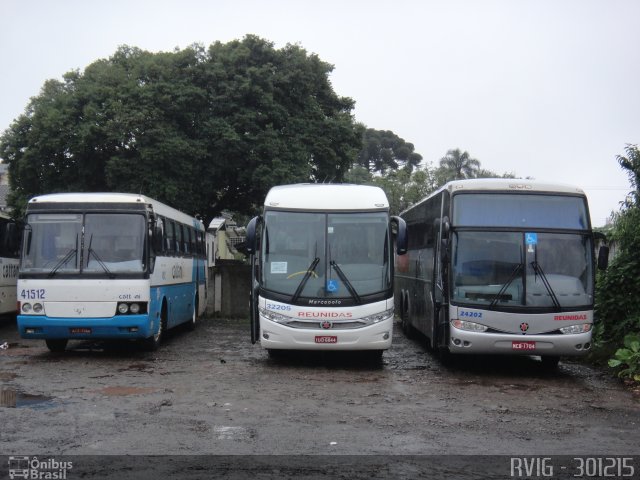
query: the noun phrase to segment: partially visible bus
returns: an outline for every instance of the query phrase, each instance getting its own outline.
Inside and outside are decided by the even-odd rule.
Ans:
[[[403,219],[389,216],[389,204],[384,192],[378,187],[340,184],[300,184],[274,187],[266,195],[263,215],[250,221],[247,231],[247,244],[252,260],[253,287],[251,293],[251,343],[260,342],[271,354],[275,350],[370,350],[377,356],[390,347],[392,342],[394,310],[393,294],[394,244],[396,254],[403,255],[406,249],[406,229]]]
[[[402,213],[409,232],[408,255],[399,259],[396,268],[396,301],[404,332],[411,333],[414,328],[426,336],[428,345],[444,356],[448,354],[519,354],[540,356],[547,366],[556,366],[560,355],[584,355],[590,350],[593,321],[595,268],[594,235],[591,228],[587,200],[583,191],[575,187],[512,179],[478,179],[451,182]],[[601,268],[606,266],[607,246],[601,250]]]
[[[116,193],[66,193],[39,196],[31,199],[27,205],[18,283],[18,330],[23,338],[44,339],[50,351],[64,351],[69,339],[138,339],[149,349],[156,350],[166,329],[187,322],[193,328],[206,306],[206,260],[203,223],[198,220],[143,195]]]
[[[0,213],[0,315],[16,313],[16,285],[18,273],[20,232],[16,223],[10,217],[3,213]]]

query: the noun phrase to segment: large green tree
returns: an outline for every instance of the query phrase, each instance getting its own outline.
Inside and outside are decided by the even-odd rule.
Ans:
[[[341,180],[361,147],[363,126],[356,124],[351,113],[355,102],[335,93],[328,78],[334,67],[294,44],[276,50],[271,42],[249,34],[244,39],[225,43],[216,42],[207,49],[198,45],[168,53],[151,53],[127,46],[119,48],[112,57],[96,61],[81,72],[75,71],[65,74],[62,81],[48,80],[20,117],[0,137],[0,157],[8,164],[13,193],[8,202],[20,213],[27,199],[36,194],[65,191],[116,191],[144,193],[190,213],[199,213],[208,219],[225,208],[247,214],[260,203],[269,188],[275,184],[308,181]]]
[[[439,183],[443,184],[448,181],[472,178],[476,178],[480,168],[480,162],[476,159],[472,158],[467,151],[462,152],[460,149],[452,149],[447,151],[446,155],[439,160],[438,177]]]
[[[371,172],[377,172],[384,173],[389,170],[396,170],[402,167],[407,168],[409,172],[421,162],[422,156],[414,151],[416,147],[411,143],[407,142],[393,132],[388,130],[377,130],[369,128],[363,131],[362,140],[362,149],[358,152],[357,159],[357,163]]]

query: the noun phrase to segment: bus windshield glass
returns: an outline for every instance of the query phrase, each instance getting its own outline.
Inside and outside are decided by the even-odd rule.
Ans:
[[[24,272],[54,275],[69,273],[102,273],[107,274],[143,272],[145,217],[139,214],[81,213],[66,214],[48,213],[28,214],[28,232],[25,236],[21,267]]]
[[[590,256],[593,248],[589,235],[583,234],[512,232],[454,231],[452,235],[452,302],[459,304],[470,304],[494,307],[517,307],[521,306],[558,309],[568,307],[589,306],[593,304],[593,279]]]
[[[295,300],[300,297],[327,298],[351,298],[357,301],[363,296],[385,291],[391,287],[390,253],[388,219],[386,212],[359,213],[327,213],[267,211],[265,215],[265,224],[261,259],[263,288],[277,293],[289,295]]]
[[[462,193],[454,196],[453,215],[452,225],[457,226],[517,227],[558,228],[577,230],[584,230],[588,228],[588,219],[585,198],[578,196],[571,196],[540,194]]]

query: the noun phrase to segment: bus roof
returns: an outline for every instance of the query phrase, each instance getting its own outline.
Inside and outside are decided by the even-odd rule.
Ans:
[[[446,190],[453,194],[466,191],[468,192],[475,191],[492,192],[545,193],[585,195],[583,190],[578,187],[559,183],[543,182],[534,180],[524,179],[492,178],[481,178],[477,179],[467,179],[450,181],[435,191],[406,208],[401,214],[409,210]]]
[[[193,224],[194,218],[182,212],[149,197],[139,194],[107,192],[101,193],[91,192],[79,193],[56,193],[37,196],[30,199],[27,206],[27,209],[36,204],[96,204],[140,204],[151,205],[155,213],[174,219],[186,224]]]
[[[558,193],[584,194],[584,191],[578,187],[559,183],[555,183],[524,179],[494,178],[482,178],[478,179],[471,179],[451,181],[444,185],[442,189],[448,189],[451,193],[462,190],[505,191],[539,192]]]
[[[389,204],[387,197],[381,187],[347,184],[294,184],[272,187],[266,196],[264,204],[265,208],[324,211],[336,211],[388,210]]]

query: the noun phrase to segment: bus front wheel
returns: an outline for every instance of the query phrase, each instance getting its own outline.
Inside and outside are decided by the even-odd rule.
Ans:
[[[558,367],[559,361],[560,360],[559,356],[542,356],[541,358],[542,366],[544,370],[554,370]]]
[[[193,330],[196,328],[198,317],[199,301],[197,296],[196,296],[194,304],[194,308],[191,320],[188,323],[188,330]]]
[[[164,332],[166,328],[167,322],[166,318],[167,314],[166,305],[163,305],[160,318],[160,323],[157,332],[153,335],[143,340],[143,348],[147,351],[156,351],[159,347],[161,343]]]
[[[46,344],[48,349],[52,352],[60,353],[65,351],[68,341],[67,339],[46,339],[45,342]]]

